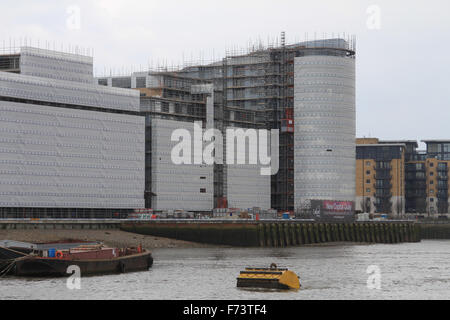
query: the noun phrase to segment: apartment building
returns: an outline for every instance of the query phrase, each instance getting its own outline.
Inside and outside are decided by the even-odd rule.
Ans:
[[[450,140],[422,140],[426,145],[426,150],[418,150],[418,143],[414,140],[380,140],[376,138],[361,138],[356,140],[357,144],[356,183],[357,196],[356,201],[356,210],[361,212],[386,213],[395,216],[401,216],[412,215],[421,218],[431,217],[436,218],[448,218],[450,197],[449,192]]]

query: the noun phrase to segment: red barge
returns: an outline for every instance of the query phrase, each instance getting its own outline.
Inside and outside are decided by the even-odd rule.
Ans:
[[[60,244],[64,249],[53,248],[38,250],[33,249],[29,252],[18,251],[17,248],[9,248],[1,247],[4,256],[10,251],[12,258],[4,261],[0,264],[1,268],[0,273],[19,276],[34,277],[54,277],[69,276],[72,274],[67,272],[69,267],[74,265],[79,267],[81,276],[92,275],[121,273],[147,270],[153,265],[153,258],[150,252],[139,246],[135,248],[116,248],[106,247],[101,244],[82,244],[75,247],[71,247],[67,248],[67,244]]]

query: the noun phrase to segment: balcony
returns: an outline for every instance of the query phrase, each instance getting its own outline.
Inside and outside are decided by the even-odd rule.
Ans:
[[[421,192],[423,191],[419,191],[411,192],[407,191],[406,194],[406,198],[426,198],[426,193],[425,191]]]
[[[437,192],[437,198],[440,199],[448,199],[449,195],[448,193],[448,189],[442,189]]]
[[[376,212],[378,212],[384,213],[391,212],[392,208],[392,203],[393,202],[384,200],[385,201],[383,201],[376,203],[375,202]]]
[[[406,167],[405,171],[410,172],[425,172],[425,168],[424,164],[420,164],[420,166],[419,166],[412,164],[407,164]]]
[[[378,171],[378,169],[375,175],[375,179],[380,180],[390,180],[392,179],[392,175],[391,175],[390,171],[382,170],[384,171]]]
[[[391,190],[392,186],[392,185],[389,181],[383,180],[379,180],[381,182],[379,182],[375,182],[373,185],[374,188],[378,190]],[[380,183],[383,182],[382,186]]]
[[[378,172],[379,170],[382,171],[380,170],[386,171],[390,171],[392,169],[391,165],[387,165],[381,166],[378,164],[377,163],[375,168]]]
[[[391,193],[390,189],[376,189],[375,197],[376,196],[378,198],[388,198],[392,197],[392,193]]]

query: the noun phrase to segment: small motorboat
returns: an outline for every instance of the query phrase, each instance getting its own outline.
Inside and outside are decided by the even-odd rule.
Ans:
[[[300,284],[299,277],[292,271],[291,271],[286,268],[278,268],[276,264],[272,263],[269,268],[257,267],[251,267],[245,268],[245,271],[241,271],[239,276],[237,279],[237,287],[256,288],[287,289],[300,289]]]

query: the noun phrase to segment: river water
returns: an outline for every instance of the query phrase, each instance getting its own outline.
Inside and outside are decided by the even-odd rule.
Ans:
[[[189,248],[157,249],[153,251],[154,265],[149,271],[124,274],[81,278],[81,289],[67,289],[65,278],[47,279],[25,279],[10,277],[0,279],[0,299],[222,299],[226,300],[245,299],[399,299],[450,299],[450,240],[424,240],[419,243],[356,245],[309,246],[286,248]],[[246,266],[269,266],[272,262],[289,268],[299,274],[302,287],[299,291],[275,291],[242,289],[236,287],[236,278]]]

